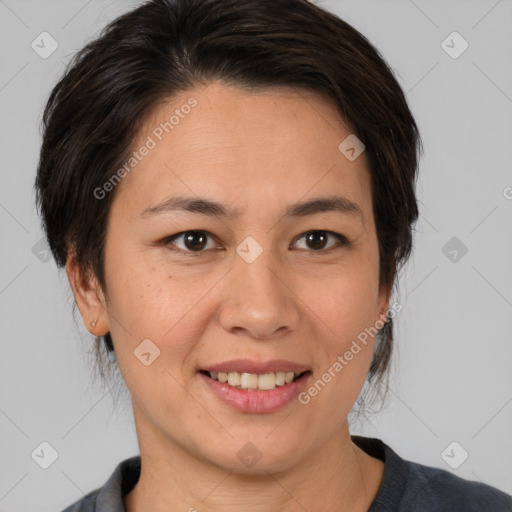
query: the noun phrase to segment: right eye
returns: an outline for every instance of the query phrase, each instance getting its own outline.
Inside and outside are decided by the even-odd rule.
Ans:
[[[189,230],[165,237],[161,242],[161,244],[166,246],[171,250],[184,253],[188,253],[190,255],[198,255],[193,253],[206,252],[203,250],[207,245],[208,238],[212,236],[210,233],[200,230]],[[182,247],[179,247],[175,242],[175,240],[180,240],[184,241]],[[215,246],[210,248],[215,248]]]

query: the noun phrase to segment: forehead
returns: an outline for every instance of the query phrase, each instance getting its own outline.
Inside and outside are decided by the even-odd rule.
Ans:
[[[354,161],[347,159],[338,147],[352,132],[345,124],[331,101],[307,91],[279,88],[249,91],[217,82],[182,92],[155,107],[145,121],[134,142],[132,150],[137,151],[145,146],[150,148],[137,165],[122,182],[117,194],[130,199],[131,204],[142,210],[171,194],[182,195],[213,196],[220,202],[231,205],[238,210],[247,206],[292,203],[310,196],[338,193],[361,205],[365,218],[371,210],[369,199],[370,182],[364,153]]]

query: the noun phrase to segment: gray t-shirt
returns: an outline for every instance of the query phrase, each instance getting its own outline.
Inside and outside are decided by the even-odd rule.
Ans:
[[[353,442],[368,454],[385,462],[384,476],[377,494],[368,512],[512,512],[512,496],[486,484],[465,480],[447,471],[404,460],[388,446],[379,439],[359,436],[351,436]],[[66,508],[63,512],[126,512],[123,503],[123,498],[135,485],[139,479],[141,463],[140,455],[122,461],[117,467],[106,483],[102,487],[91,492],[78,501]]]

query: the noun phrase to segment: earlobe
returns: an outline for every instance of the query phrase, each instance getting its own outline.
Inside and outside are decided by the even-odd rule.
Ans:
[[[388,317],[389,305],[390,301],[391,291],[390,286],[380,291],[379,296],[379,305],[378,316],[377,320],[379,320],[382,322],[387,322]]]
[[[69,252],[66,264],[66,273],[84,324],[87,330],[96,336],[101,336],[105,334],[109,331],[105,300],[103,292],[93,273],[80,268],[73,253]]]

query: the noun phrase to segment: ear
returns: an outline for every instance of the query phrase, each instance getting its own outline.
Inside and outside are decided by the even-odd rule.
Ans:
[[[90,332],[96,336],[102,336],[109,331],[108,320],[106,312],[106,303],[103,291],[92,271],[86,271],[77,264],[75,253],[73,251],[69,251],[66,263],[66,273],[74,295],[75,300],[80,311],[85,328]]]
[[[382,321],[386,321],[388,316],[389,305],[391,293],[391,286],[384,287],[379,291],[378,298],[378,315],[376,321],[382,318]]]

